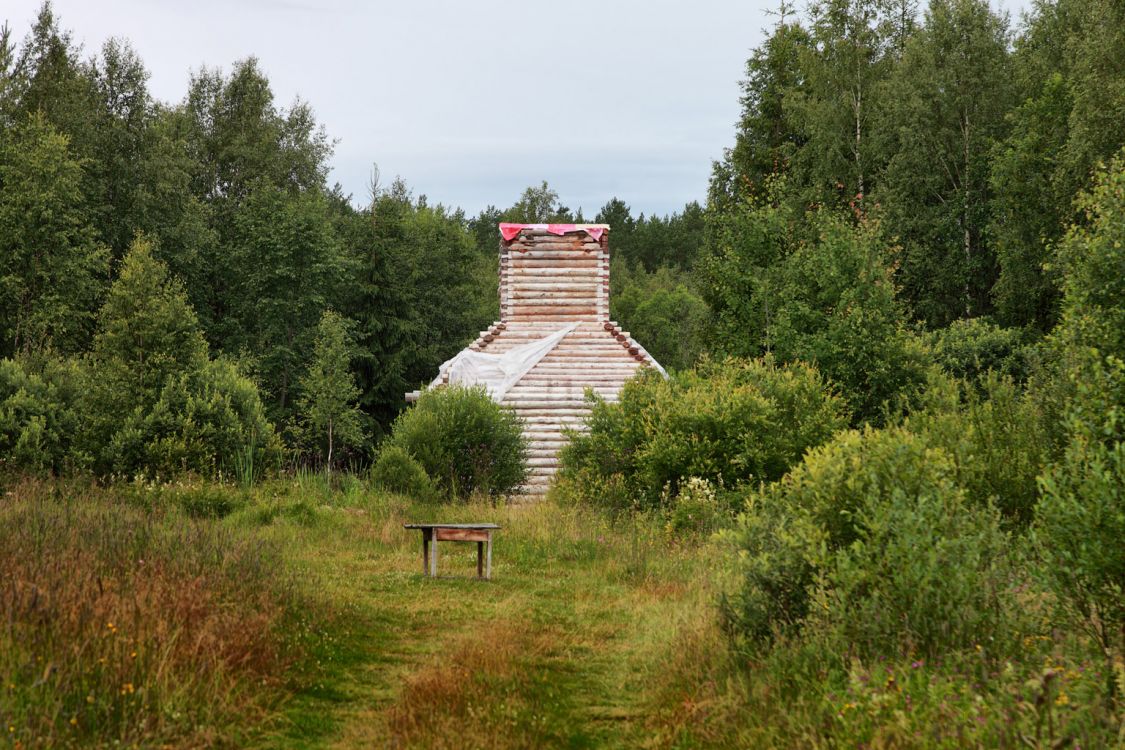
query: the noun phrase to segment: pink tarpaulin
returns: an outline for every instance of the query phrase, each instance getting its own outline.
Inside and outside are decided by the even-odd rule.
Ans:
[[[534,224],[512,223],[500,223],[499,225],[502,236],[505,241],[512,241],[522,229],[544,230],[554,235],[563,235],[571,232],[584,231],[596,241],[600,240],[605,231],[605,227],[599,227],[576,224]]]

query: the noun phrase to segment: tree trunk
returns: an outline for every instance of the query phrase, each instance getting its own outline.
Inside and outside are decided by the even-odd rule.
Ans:
[[[968,112],[965,112],[963,119],[963,194],[963,213],[962,217],[963,231],[963,250],[965,258],[965,281],[964,286],[965,308],[965,317],[971,317],[971,272],[972,249],[971,242],[970,217],[971,206],[970,201],[971,182],[970,171],[970,128]]]

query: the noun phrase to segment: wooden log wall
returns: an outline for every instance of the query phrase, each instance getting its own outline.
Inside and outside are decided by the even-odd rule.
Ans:
[[[501,322],[536,321],[608,321],[609,264],[608,233],[603,233],[600,240],[595,240],[583,230],[557,236],[544,230],[526,229],[510,242],[502,242],[500,256]]]

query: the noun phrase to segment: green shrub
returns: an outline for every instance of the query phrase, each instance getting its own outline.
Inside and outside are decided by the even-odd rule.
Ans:
[[[0,464],[26,471],[58,471],[67,466],[82,466],[86,459],[73,453],[73,436],[79,425],[78,395],[81,387],[79,370],[71,361],[45,357],[0,360]]]
[[[443,493],[454,498],[465,499],[477,492],[498,497],[514,492],[524,483],[528,472],[526,459],[527,443],[522,432],[522,422],[513,412],[495,403],[483,388],[442,387],[424,392],[418,402],[396,419],[384,448],[399,447],[415,459]]]
[[[416,460],[401,446],[391,445],[380,451],[378,458],[371,470],[371,481],[377,487],[386,491],[405,495],[417,500],[428,501],[435,499],[437,494],[432,481],[420,463]]]
[[[729,489],[741,484],[778,478],[811,447],[820,444],[848,423],[843,400],[830,391],[815,369],[800,363],[779,366],[769,357],[757,360],[704,361],[695,368],[665,379],[655,372],[645,372],[625,384],[619,404],[594,401],[587,434],[576,435],[562,453],[560,477],[581,500],[610,507],[650,508],[669,504],[678,495],[681,483],[695,477]],[[623,490],[605,495],[607,483]]]
[[[828,556],[825,577],[814,595],[813,611],[842,648],[849,646],[863,656],[889,656],[916,653],[930,657],[987,643],[992,651],[1005,648],[1005,618],[1011,613],[1011,569],[1006,552],[1009,540],[1000,529],[998,514],[992,509],[968,504],[948,472],[914,492],[895,489],[881,496],[869,495],[857,514],[857,540]]]
[[[840,648],[868,655],[888,655],[916,650],[933,653],[975,644],[997,632],[1000,619],[1008,612],[1007,538],[999,529],[997,513],[966,502],[951,456],[914,434],[898,429],[844,433],[810,455],[781,481],[753,495],[737,531],[743,580],[740,590],[726,600],[724,610],[729,632],[756,644],[814,625]]]
[[[1028,397],[1010,377],[988,372],[974,385],[942,376],[933,377],[921,408],[904,421],[905,428],[924,437],[928,444],[944,449],[954,461],[958,485],[964,489],[969,500],[982,507],[992,504],[1002,513],[1007,525],[1020,529],[1031,522],[1038,497],[1037,478],[1048,461],[1052,440],[1045,432],[1043,419],[1036,402]]]
[[[1041,478],[1042,497],[1037,510],[1036,535],[1044,561],[1043,574],[1061,602],[1108,654],[1125,654],[1125,477],[1125,375],[1125,361],[1107,356],[1101,363],[1092,363],[1085,372],[1090,379],[1077,385],[1077,394],[1067,422],[1071,440],[1062,459],[1050,467]]]
[[[113,472],[129,476],[140,475],[169,477],[184,473],[214,476],[225,471],[231,474],[252,455],[255,466],[275,465],[280,454],[280,442],[266,416],[256,385],[240,374],[233,364],[224,360],[210,361],[197,371],[169,377],[156,402],[147,410],[139,407],[124,417],[103,451],[104,459]]]
[[[1028,374],[1027,350],[1025,346],[1026,333],[1022,329],[1004,328],[986,319],[975,318],[955,321],[947,327],[930,334],[931,349],[937,363],[948,373],[958,378],[973,381],[979,380],[987,371],[1009,376],[1017,381],[1024,381]]]

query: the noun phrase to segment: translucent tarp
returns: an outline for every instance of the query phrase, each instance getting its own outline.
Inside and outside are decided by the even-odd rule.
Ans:
[[[441,365],[438,375],[431,384],[431,388],[446,382],[452,385],[463,385],[467,386],[484,385],[491,398],[500,403],[508,391],[563,339],[579,325],[575,322],[543,338],[520,345],[500,354],[465,350]]]

